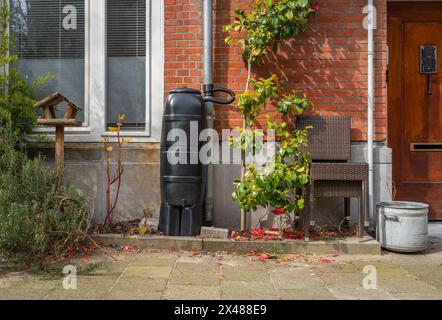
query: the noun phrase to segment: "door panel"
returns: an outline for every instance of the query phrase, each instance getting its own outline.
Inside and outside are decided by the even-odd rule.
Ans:
[[[420,74],[420,45],[436,45],[439,49],[438,70],[441,70],[440,57],[442,49],[442,22],[406,22],[403,29],[404,35],[404,46],[403,65],[404,69],[403,80],[403,110],[404,114],[403,131],[403,150],[404,172],[403,179],[405,183],[415,182],[442,183],[442,152],[411,151],[410,143],[442,143],[441,129],[442,125],[441,100],[442,78],[440,73],[429,75]],[[431,81],[431,94],[427,94],[427,81]]]
[[[388,40],[390,55],[388,94],[389,137],[389,144],[393,151],[393,175],[395,196],[395,200],[403,200],[425,202],[430,204],[430,219],[442,220],[442,68],[442,3],[417,3],[391,3],[388,8]],[[425,45],[438,46],[438,73],[428,76],[420,73],[420,47]],[[431,87],[431,95],[427,90]]]

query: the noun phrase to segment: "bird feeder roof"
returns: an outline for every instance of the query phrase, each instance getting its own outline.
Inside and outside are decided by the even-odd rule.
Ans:
[[[51,95],[39,101],[35,104],[34,105],[35,108],[40,108],[42,109],[48,107],[53,107],[61,103],[61,102],[65,102],[77,111],[81,111],[81,108],[79,107],[74,103],[66,97],[58,92],[56,92]]]

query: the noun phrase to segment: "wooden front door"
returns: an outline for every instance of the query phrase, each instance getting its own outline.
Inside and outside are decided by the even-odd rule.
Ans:
[[[393,192],[396,200],[402,200],[424,202],[430,204],[430,220],[442,220],[442,3],[434,2],[395,2],[388,5],[388,43],[389,47],[388,92],[389,144],[393,151]],[[430,65],[429,69],[421,70],[422,61],[421,52],[425,46],[428,51],[422,56],[427,56],[426,63]],[[435,52],[437,71],[431,69],[431,52]],[[425,74],[426,70],[431,70],[432,74]]]

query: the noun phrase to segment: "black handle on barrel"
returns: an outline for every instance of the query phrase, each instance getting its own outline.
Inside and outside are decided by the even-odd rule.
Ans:
[[[213,103],[227,105],[232,103],[235,101],[236,97],[234,92],[228,89],[224,88],[213,88],[213,85],[204,85],[204,102],[211,102]],[[214,93],[216,93],[217,92],[221,92],[230,95],[230,98],[227,100],[220,100],[214,97]]]

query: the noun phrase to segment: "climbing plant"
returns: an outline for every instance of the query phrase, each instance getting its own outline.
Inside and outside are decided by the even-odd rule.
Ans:
[[[309,155],[301,151],[307,144],[307,130],[299,130],[290,126],[288,120],[294,116],[299,116],[312,106],[306,95],[295,91],[285,93],[283,86],[275,75],[256,79],[252,77],[253,72],[252,68],[263,61],[270,51],[277,52],[278,46],[282,41],[290,39],[306,30],[309,19],[313,17],[319,6],[316,2],[311,4],[309,0],[256,0],[245,9],[234,9],[234,21],[223,28],[227,35],[224,41],[229,45],[239,45],[243,52],[242,56],[247,66],[247,79],[244,92],[238,95],[238,110],[242,113],[243,122],[242,127],[237,129],[241,134],[232,140],[232,144],[241,147],[241,179],[235,180],[234,200],[238,201],[241,209],[241,230],[245,229],[246,214],[260,207],[273,207],[286,212],[294,212],[303,208],[304,204],[302,198],[296,196],[296,190],[309,182]],[[263,113],[268,103],[274,100],[278,100],[276,115],[266,117],[267,128],[275,131],[276,138],[280,140],[280,146],[271,164],[266,166],[261,173],[253,164],[246,166],[247,153],[256,154],[256,148],[250,148],[251,137],[256,130],[254,123],[257,117]],[[283,118],[282,122],[271,121],[275,118]]]

